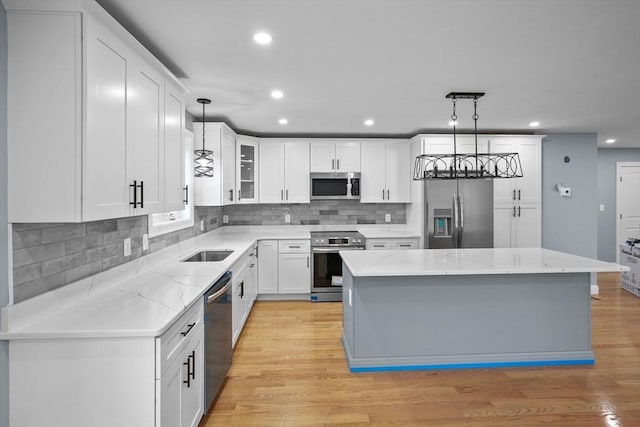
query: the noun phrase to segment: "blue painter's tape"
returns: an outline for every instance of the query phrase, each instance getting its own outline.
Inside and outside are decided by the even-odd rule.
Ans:
[[[402,371],[431,370],[473,369],[492,368],[527,367],[554,366],[563,365],[594,365],[594,359],[580,359],[578,360],[555,360],[533,361],[496,362],[478,363],[445,364],[433,365],[386,366],[374,367],[349,367],[351,372],[379,372]]]

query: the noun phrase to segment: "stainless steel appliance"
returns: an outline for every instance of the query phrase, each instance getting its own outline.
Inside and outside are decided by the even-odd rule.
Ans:
[[[341,231],[337,232],[311,232],[311,301],[317,302],[324,301],[342,301],[342,260],[338,252],[341,250],[363,250],[365,247],[365,238],[360,233],[353,231]]]
[[[207,412],[224,381],[231,364],[232,354],[232,288],[231,284],[232,272],[227,272],[204,294],[204,304],[205,364],[205,412]]]
[[[360,173],[350,172],[346,173],[311,173],[310,176],[310,197],[312,200],[325,199],[360,199]]]
[[[426,205],[426,212],[424,216],[426,223],[424,228],[427,234],[425,241],[425,247],[430,249],[449,248],[493,248],[493,181],[489,179],[456,179],[448,180],[426,181],[424,186]]]

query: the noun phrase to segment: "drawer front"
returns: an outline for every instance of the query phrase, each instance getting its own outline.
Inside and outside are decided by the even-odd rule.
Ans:
[[[160,359],[158,364],[159,370],[158,374],[161,375],[179,353],[182,346],[198,329],[203,323],[203,305],[202,301],[196,301],[196,303],[182,316],[161,336],[156,341],[156,349]]]
[[[409,240],[398,240],[394,241],[394,249],[416,249],[418,245],[417,240],[411,239],[407,239]]]
[[[367,239],[366,244],[366,249],[369,250],[380,250],[391,249],[392,247],[389,241],[388,240],[372,239]]]
[[[310,240],[279,240],[278,247],[279,253],[308,253],[310,250]]]

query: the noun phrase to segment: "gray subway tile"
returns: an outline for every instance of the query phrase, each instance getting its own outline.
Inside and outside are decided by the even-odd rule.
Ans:
[[[42,229],[32,229],[34,230],[16,231],[13,232],[13,250],[27,248],[40,245],[42,244]]]
[[[130,256],[124,257],[119,255],[111,257],[105,258],[102,261],[102,269],[103,271],[124,263],[129,261],[130,260]]]
[[[85,236],[85,231],[86,229],[85,224],[81,223],[79,224],[64,225],[56,227],[44,229],[42,231],[42,243],[45,244],[54,242],[63,241]]]
[[[102,271],[102,261],[94,261],[94,262],[66,270],[65,273],[66,279],[65,277],[66,283],[70,283],[96,274]]]
[[[50,260],[42,261],[42,274],[46,276],[63,271],[67,270],[74,267],[77,267],[86,263],[86,254],[84,251],[79,253],[73,254]]]
[[[68,240],[65,243],[66,253],[69,254],[75,253],[102,246],[103,242],[103,234],[93,234],[84,237]]]
[[[48,291],[59,287],[65,284],[65,273],[61,272],[56,274],[40,278],[15,286],[13,291],[14,295],[14,303],[18,303],[34,296],[36,296]]]
[[[121,218],[117,219],[117,230],[126,230],[136,228],[142,228],[142,217],[137,216],[135,217],[131,217]]]
[[[117,220],[113,219],[109,219],[111,220],[105,220],[103,223],[103,233],[107,233],[116,231],[117,229]]]
[[[13,253],[13,266],[17,267],[59,257],[65,255],[65,241],[53,243],[33,247],[15,250]]]
[[[36,263],[18,267],[13,269],[13,280],[14,286],[22,284],[36,279],[42,277],[42,263]]]
[[[95,234],[102,234],[104,231],[104,225],[105,221],[94,221],[86,223],[86,234],[87,236]]]

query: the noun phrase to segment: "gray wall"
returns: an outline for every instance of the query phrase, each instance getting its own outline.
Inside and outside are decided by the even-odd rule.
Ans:
[[[596,259],[598,253],[598,199],[594,190],[597,186],[597,133],[581,133],[577,134],[551,134],[543,139],[542,148],[542,247]],[[561,197],[554,187],[559,182],[571,188],[571,197]],[[570,163],[563,162],[565,155],[570,157]]]
[[[625,149],[603,148],[598,150],[598,203],[603,204],[605,208],[605,212],[599,212],[598,219],[598,259],[613,262],[616,260],[616,248],[618,243],[616,240],[616,162],[640,162],[640,149]]]
[[[7,138],[6,130],[7,118],[7,35],[6,30],[7,26],[4,6],[0,2],[0,307],[8,305],[8,250],[7,245],[8,241],[7,224]],[[0,426],[9,426],[9,418],[8,359],[8,344],[0,341]]]

